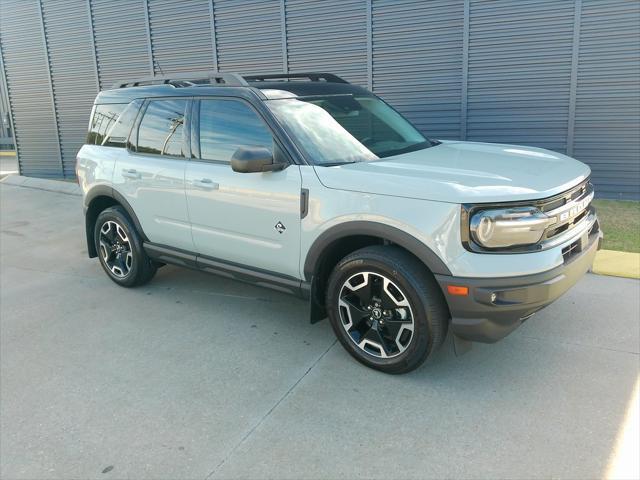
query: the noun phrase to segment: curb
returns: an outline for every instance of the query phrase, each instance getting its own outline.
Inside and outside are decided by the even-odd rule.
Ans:
[[[0,180],[0,184],[5,185],[17,186],[27,188],[42,190],[76,196],[81,196],[81,191],[79,185],[75,183],[56,180],[27,177],[19,175],[9,175]]]
[[[608,250],[601,250],[597,252],[592,269],[593,273],[604,275],[635,279],[640,279],[640,253],[623,252]]]

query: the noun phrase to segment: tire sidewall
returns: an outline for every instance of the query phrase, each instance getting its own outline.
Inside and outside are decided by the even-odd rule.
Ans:
[[[376,259],[352,259],[340,262],[329,279],[327,294],[327,310],[330,322],[337,337],[350,354],[363,364],[390,373],[400,372],[411,368],[414,363],[420,363],[433,351],[433,337],[429,320],[427,316],[427,310],[409,276],[404,275],[401,268],[397,268]],[[342,288],[347,279],[354,275],[364,271],[370,271],[386,277],[398,286],[408,299],[414,319],[414,330],[412,339],[406,350],[399,355],[392,358],[380,358],[367,353],[358,347],[344,329],[339,311],[338,300]]]
[[[131,286],[135,285],[141,274],[142,264],[145,260],[142,248],[142,243],[134,227],[126,214],[119,207],[112,207],[101,212],[96,220],[94,231],[94,240],[100,263],[102,267],[112,281],[123,286]],[[100,251],[100,246],[99,242],[101,227],[108,221],[113,221],[120,225],[124,230],[129,240],[133,257],[133,264],[131,269],[125,277],[118,277],[114,275],[105,263]]]

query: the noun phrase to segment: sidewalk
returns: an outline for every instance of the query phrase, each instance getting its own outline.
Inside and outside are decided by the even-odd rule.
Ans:
[[[14,151],[0,150],[0,178],[6,175],[17,174],[19,169],[18,164],[17,158]]]

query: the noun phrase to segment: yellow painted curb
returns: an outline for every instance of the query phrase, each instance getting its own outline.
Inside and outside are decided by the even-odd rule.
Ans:
[[[640,253],[623,252],[607,250],[598,251],[594,261],[592,271],[597,274],[623,277],[627,278],[640,279]]]
[[[15,152],[16,151],[0,151],[0,156],[10,156],[12,157],[16,155]]]

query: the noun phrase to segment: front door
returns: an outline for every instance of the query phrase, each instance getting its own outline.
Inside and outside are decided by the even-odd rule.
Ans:
[[[193,137],[199,148],[193,149],[197,157],[188,162],[185,180],[187,202],[194,244],[199,254],[219,260],[299,278],[300,214],[301,175],[298,166],[291,164],[282,171],[258,173],[238,173],[231,170],[230,159],[239,146],[266,147],[273,151],[276,145],[272,132],[257,112],[245,101],[238,99],[204,99],[194,106],[193,130],[200,134]]]

